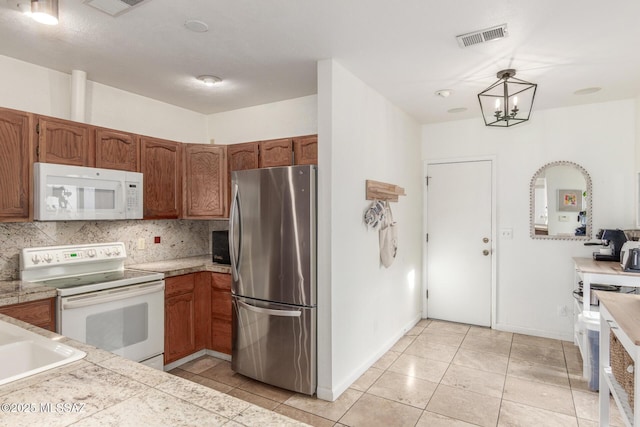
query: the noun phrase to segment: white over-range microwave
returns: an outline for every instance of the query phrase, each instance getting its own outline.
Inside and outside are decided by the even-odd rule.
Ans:
[[[41,221],[97,220],[141,219],[143,215],[143,174],[139,173],[119,170],[84,167],[45,163],[34,163],[34,219]]]

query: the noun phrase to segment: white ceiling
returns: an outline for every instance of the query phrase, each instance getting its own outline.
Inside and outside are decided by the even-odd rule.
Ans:
[[[60,25],[51,27],[40,24],[21,14],[15,5],[22,0],[0,0],[0,54],[69,73],[74,69],[87,71],[88,79],[206,114],[214,113],[309,95],[316,93],[316,61],[331,57],[423,124],[481,116],[476,94],[495,81],[498,70],[515,67],[519,78],[539,84],[534,109],[542,109],[628,98],[640,95],[640,2],[636,0],[398,0],[148,0],[115,18],[84,4],[83,0],[59,0]],[[461,49],[454,36],[507,22],[509,38]],[[209,73],[225,79],[220,87],[204,88],[195,76]],[[186,30],[183,23],[194,18],[208,24],[209,32],[197,33]],[[596,94],[577,96],[572,92],[595,85],[603,89]],[[446,100],[433,95],[440,88],[454,91]],[[466,107],[463,113],[447,113],[448,109]]]

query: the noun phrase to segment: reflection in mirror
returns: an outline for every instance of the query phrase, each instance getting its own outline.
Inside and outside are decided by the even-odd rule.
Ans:
[[[530,183],[530,234],[533,239],[589,240],[591,235],[592,185],[590,177],[586,170],[576,163],[565,161],[557,161],[545,165],[536,172]]]

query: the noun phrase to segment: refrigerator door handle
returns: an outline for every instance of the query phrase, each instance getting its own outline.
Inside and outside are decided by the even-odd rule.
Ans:
[[[238,300],[238,304],[247,310],[252,311],[257,313],[283,317],[301,317],[301,311],[297,310],[280,310],[268,309],[254,306],[246,303],[242,301]]]
[[[242,225],[241,227],[240,218],[239,192],[237,183],[233,188],[230,215],[229,231],[230,239],[229,237],[230,254],[232,275],[234,281],[238,281],[238,272],[240,257]],[[238,236],[238,253],[236,257],[235,227],[236,229],[235,221],[237,215],[238,227],[239,231]]]

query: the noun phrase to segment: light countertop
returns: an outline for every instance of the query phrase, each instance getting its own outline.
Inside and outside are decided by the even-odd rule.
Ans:
[[[573,260],[578,270],[584,273],[596,274],[619,275],[640,277],[640,273],[634,272],[627,272],[623,271],[620,262],[610,261],[597,261],[592,258],[582,257],[574,257]]]
[[[82,360],[54,369],[0,386],[0,426],[31,426],[36,425],[59,426],[110,426],[114,425],[151,426],[261,426],[268,425],[291,426],[304,424],[201,385],[120,357],[111,353],[27,324],[0,314],[0,319],[56,340],[86,352],[87,356]]]
[[[11,281],[0,281],[0,306],[4,306],[49,298],[56,297],[57,293],[56,289],[36,283],[19,280],[15,280]]]
[[[640,295],[635,295],[612,292],[608,292],[596,291],[596,295],[600,301],[606,308],[614,319],[617,324],[631,340],[636,345],[640,345]]]
[[[194,257],[182,258],[141,264],[127,265],[126,268],[149,271],[160,272],[165,273],[165,278],[175,276],[197,272],[201,272],[206,271],[231,274],[231,268],[229,265],[214,263],[212,261],[211,254]]]
[[[126,268],[164,273],[165,277],[169,277],[203,271],[207,271],[231,274],[231,267],[228,265],[213,263],[210,254],[200,256],[131,265],[127,265]],[[39,300],[56,297],[57,293],[56,289],[36,283],[19,280],[11,280],[7,281],[0,281],[0,307],[20,303]]]

